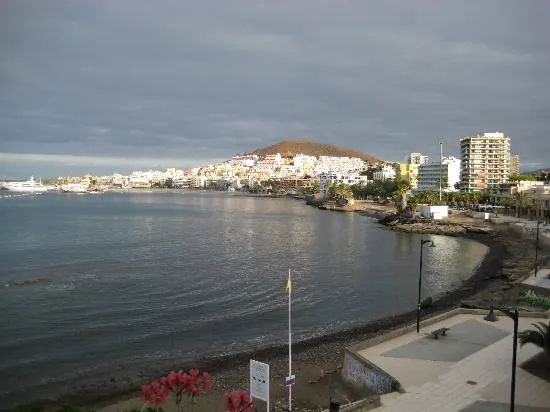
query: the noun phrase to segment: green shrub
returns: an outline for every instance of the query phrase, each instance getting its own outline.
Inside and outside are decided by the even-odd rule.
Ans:
[[[532,290],[526,290],[520,294],[519,301],[527,303],[530,305],[546,309],[550,309],[550,297],[538,295]]]

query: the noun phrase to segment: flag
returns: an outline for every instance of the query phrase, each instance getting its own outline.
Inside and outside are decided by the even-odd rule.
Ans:
[[[286,285],[285,292],[289,292],[290,294],[292,287],[292,285],[290,275],[289,277]]]

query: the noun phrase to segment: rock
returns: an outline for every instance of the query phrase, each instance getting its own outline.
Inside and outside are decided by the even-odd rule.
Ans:
[[[467,233],[471,233],[488,234],[492,232],[494,230],[493,229],[485,227],[469,226],[464,226],[465,229]]]
[[[422,301],[420,305],[422,310],[423,309],[430,307],[433,303],[433,301],[432,297],[428,297]]]
[[[12,284],[16,286],[23,286],[41,283],[51,282],[52,281],[48,278],[37,277],[37,278],[20,279],[18,280],[13,281]]]

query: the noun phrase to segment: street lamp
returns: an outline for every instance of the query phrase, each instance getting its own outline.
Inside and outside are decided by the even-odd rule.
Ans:
[[[534,274],[535,278],[537,276],[538,266],[538,259],[539,239],[539,225],[545,222],[537,221],[536,235],[536,239],[535,258],[535,269]]]
[[[515,406],[515,396],[516,374],[517,352],[518,331],[519,315],[517,308],[512,311],[510,309],[499,307],[490,307],[490,311],[488,315],[484,317],[485,321],[494,322],[498,320],[493,311],[495,309],[505,314],[509,317],[514,321],[513,348],[512,370],[511,385],[510,411],[514,412]]]
[[[417,320],[416,325],[417,333],[419,333],[420,316],[421,306],[421,289],[422,275],[423,253],[423,247],[426,243],[430,243],[429,247],[436,247],[433,241],[429,240],[421,239],[420,254],[420,264],[418,284],[418,295],[417,316]]]

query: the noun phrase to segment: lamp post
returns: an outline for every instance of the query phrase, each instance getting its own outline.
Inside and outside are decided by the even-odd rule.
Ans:
[[[544,222],[538,221],[537,220],[536,235],[536,239],[535,258],[535,269],[534,274],[535,278],[537,276],[538,266],[538,259],[539,239],[539,225]]]
[[[419,269],[418,290],[418,294],[417,315],[416,328],[418,334],[419,332],[420,327],[419,326],[420,322],[421,302],[421,290],[422,276],[423,254],[423,246],[427,243],[431,243],[429,247],[435,247],[435,245],[433,241],[429,240],[421,239],[420,254],[420,265]]]
[[[498,320],[494,314],[493,310],[496,309],[505,314],[509,317],[514,321],[513,344],[512,372],[511,381],[510,407],[510,411],[514,412],[515,408],[515,397],[516,375],[517,353],[518,329],[519,318],[519,314],[517,308],[512,311],[512,310],[506,308],[498,307],[491,307],[488,315],[484,319],[487,321],[494,322]]]

